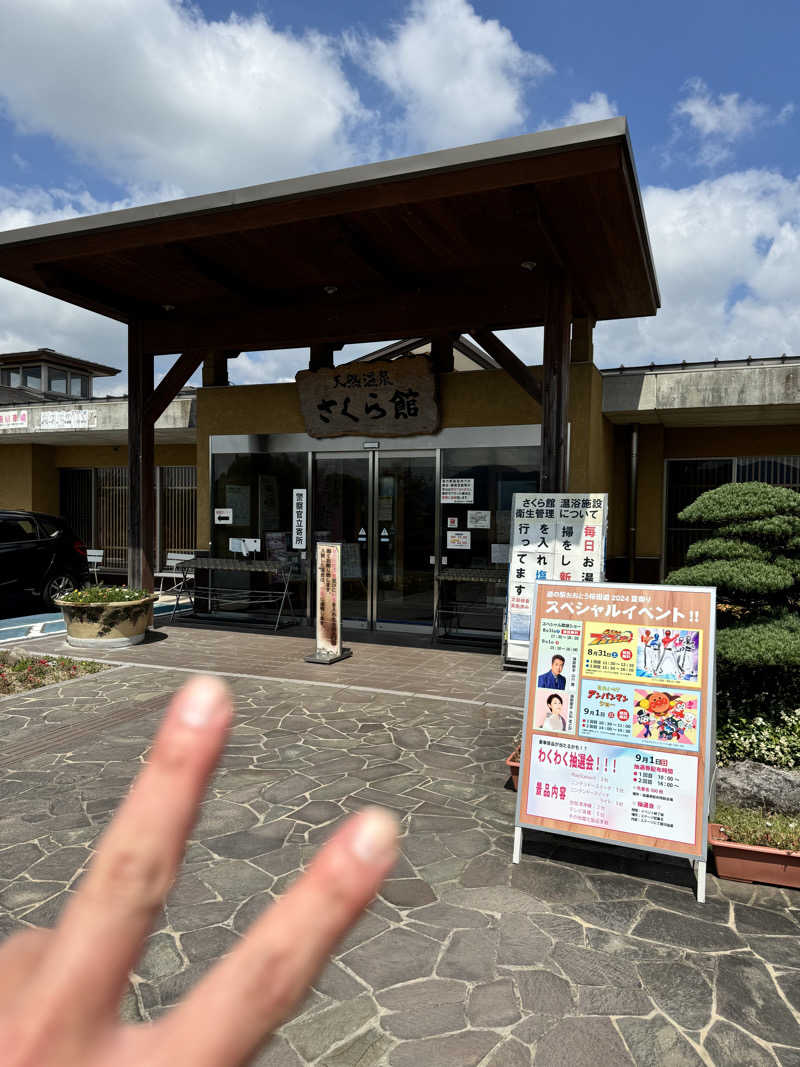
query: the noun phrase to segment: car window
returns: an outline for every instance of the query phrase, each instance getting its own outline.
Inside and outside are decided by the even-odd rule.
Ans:
[[[48,537],[57,537],[61,532],[61,528],[51,520],[40,517],[38,520],[43,536]]]
[[[15,518],[11,519],[0,519],[0,543],[7,543],[37,539],[37,532],[35,524],[32,519],[24,518]]]

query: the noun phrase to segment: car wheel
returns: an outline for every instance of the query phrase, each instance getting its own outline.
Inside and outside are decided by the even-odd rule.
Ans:
[[[57,574],[47,581],[42,591],[42,598],[48,606],[53,606],[54,600],[63,596],[75,589],[75,581],[69,574]]]

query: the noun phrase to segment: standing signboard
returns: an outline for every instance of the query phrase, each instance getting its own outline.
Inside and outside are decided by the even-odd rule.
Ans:
[[[536,586],[515,830],[514,862],[518,862],[522,828],[535,828],[685,857],[697,863],[699,900],[704,899],[708,801],[715,711],[714,662],[716,590],[712,588],[595,584],[571,584],[543,581]]]
[[[607,494],[573,494],[514,493],[512,503],[508,591],[506,609],[505,660],[507,665],[524,668],[529,659],[532,609],[537,582],[543,580],[570,582],[603,582],[605,575],[605,553],[607,518]]]
[[[316,569],[317,591],[316,649],[311,656],[306,657],[306,662],[330,664],[351,656],[353,651],[342,647],[341,630],[341,543],[318,542],[317,547]]]

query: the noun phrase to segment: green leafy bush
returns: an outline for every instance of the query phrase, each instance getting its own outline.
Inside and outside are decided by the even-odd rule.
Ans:
[[[108,586],[100,584],[81,589],[74,590],[59,599],[67,603],[87,604],[136,601],[152,595],[149,591],[141,589],[132,589],[125,586]]]
[[[800,710],[780,713],[776,722],[761,716],[739,716],[720,723],[717,732],[717,762],[722,765],[743,760],[749,760],[787,769],[800,767]]]
[[[687,554],[687,564],[665,578],[668,584],[716,586],[719,608],[716,653],[720,761],[745,758],[793,767],[800,738],[788,728],[796,721],[782,718],[800,708],[800,495],[792,490],[754,482],[725,485],[702,494],[680,513],[679,519],[707,529],[707,535],[692,545]],[[785,743],[780,739],[789,730]]]

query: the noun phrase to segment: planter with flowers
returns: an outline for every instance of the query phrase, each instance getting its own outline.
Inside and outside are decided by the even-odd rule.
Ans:
[[[718,876],[732,880],[762,883],[800,889],[800,817],[729,806],[719,806],[715,814],[716,822],[709,823],[709,839],[714,855]]]
[[[124,647],[137,644],[144,640],[147,628],[152,621],[152,608],[159,596],[142,589],[130,589],[125,586],[110,586],[98,585],[71,592],[54,602],[61,608],[67,631],[67,643],[73,647],[107,649]]]

